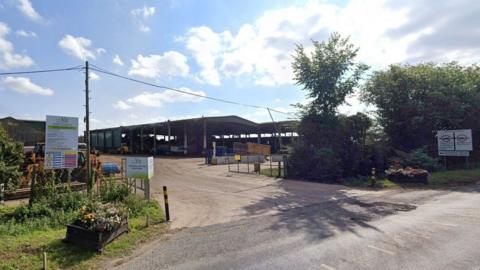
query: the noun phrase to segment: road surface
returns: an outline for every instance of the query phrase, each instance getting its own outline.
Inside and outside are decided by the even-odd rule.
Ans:
[[[161,185],[168,185],[174,219],[172,224],[174,228],[181,228],[145,246],[130,256],[113,262],[108,268],[125,269],[328,269],[480,269],[480,190],[478,186],[455,191],[400,190],[380,191],[357,190],[334,185],[326,185],[294,181],[277,180],[260,176],[229,174],[223,166],[209,167],[202,165],[200,159],[156,159],[156,182],[152,180],[153,190],[161,191]]]

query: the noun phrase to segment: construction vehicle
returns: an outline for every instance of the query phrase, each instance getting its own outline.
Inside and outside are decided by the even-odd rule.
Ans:
[[[22,166],[22,171],[24,172],[22,181],[21,186],[25,187],[29,185],[35,173],[44,171],[45,143],[37,143],[33,149],[33,150],[26,153],[25,154],[24,164]],[[78,159],[77,161],[78,167],[72,170],[71,175],[71,179],[75,181],[80,181],[82,182],[86,180],[86,153],[86,143],[79,143],[78,148]],[[100,176],[101,174],[101,161],[96,157],[98,156],[90,152],[90,158],[92,166],[92,170],[95,177]],[[67,180],[68,176],[68,170],[64,169],[54,170],[62,176],[62,180]]]
[[[121,143],[121,146],[117,149],[117,153],[122,154],[129,154],[129,148],[127,144],[125,143]]]

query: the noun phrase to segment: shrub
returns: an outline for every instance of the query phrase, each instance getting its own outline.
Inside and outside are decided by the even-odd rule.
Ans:
[[[0,126],[0,183],[4,184],[6,190],[13,190],[19,187],[20,183],[20,178],[22,174],[20,170],[20,167],[23,162],[23,150],[22,145],[14,141],[8,137],[4,129]]]
[[[107,181],[102,181],[102,182],[99,189],[99,196],[101,201],[104,202],[123,202],[125,198],[130,194],[128,186],[124,183],[119,183],[115,180],[105,180]]]
[[[423,169],[430,171],[435,171],[440,168],[439,161],[437,158],[432,157],[427,154],[425,148],[419,148],[407,153],[402,151],[396,150],[395,152],[397,157],[393,158],[392,161],[396,167],[409,167]]]

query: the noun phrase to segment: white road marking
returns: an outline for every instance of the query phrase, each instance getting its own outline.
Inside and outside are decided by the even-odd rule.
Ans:
[[[396,254],[395,253],[391,251],[380,248],[370,245],[368,245],[369,248],[374,249],[378,251],[383,252],[387,254],[392,255],[392,256]]]
[[[325,269],[330,270],[336,270],[336,269],[332,267],[325,264],[321,264],[320,266]]]
[[[436,222],[429,222],[429,223],[437,225],[445,226],[450,227],[456,227],[459,225],[446,223]]]
[[[405,234],[410,235],[416,237],[420,237],[425,239],[429,239],[428,240],[432,238],[430,236],[418,233],[402,232]]]

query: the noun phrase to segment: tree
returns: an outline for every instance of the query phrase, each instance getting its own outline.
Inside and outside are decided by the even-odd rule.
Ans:
[[[461,66],[456,63],[451,63],[438,65],[430,63],[412,66],[408,65],[391,65],[388,70],[374,72],[365,85],[362,91],[362,99],[368,103],[375,105],[377,109],[378,120],[388,137],[389,143],[393,148],[406,152],[410,152],[426,146],[429,153],[433,154],[436,150],[436,140],[435,135],[437,130],[446,129],[459,129],[468,128],[473,130],[474,138],[480,135],[480,122],[477,118],[480,114],[480,68],[476,66]],[[478,139],[476,148],[478,149]]]
[[[18,187],[20,180],[21,174],[20,167],[23,162],[23,150],[22,145],[10,139],[7,135],[5,131],[0,124],[0,183],[4,183],[6,190],[12,190]]]
[[[298,105],[301,109],[301,119],[298,129],[299,139],[293,147],[289,162],[291,166],[289,170],[294,176],[327,182],[339,180],[343,176],[349,176],[354,175],[360,171],[359,166],[363,156],[366,137],[366,131],[371,125],[367,116],[362,114],[351,116],[338,115],[337,108],[345,102],[346,96],[354,91],[367,67],[362,64],[354,63],[358,50],[349,42],[349,38],[343,38],[337,33],[333,33],[326,42],[313,41],[314,49],[310,57],[306,55],[303,45],[297,45],[296,54],[292,65],[297,84],[302,86],[307,92],[307,96],[311,101],[306,105]]]
[[[307,106],[298,105],[304,113],[310,112],[314,114],[326,114],[335,115],[337,107],[344,103],[347,95],[352,93],[357,85],[363,73],[367,70],[367,66],[363,64],[357,64],[353,61],[359,49],[349,42],[349,38],[343,38],[337,33],[333,33],[326,42],[313,41],[314,49],[310,57],[305,52],[303,45],[297,44],[296,52],[292,66],[297,84],[303,86],[303,89],[307,91],[307,97],[313,100]]]

